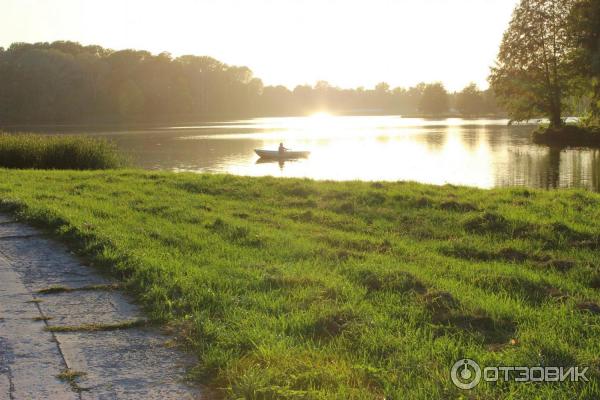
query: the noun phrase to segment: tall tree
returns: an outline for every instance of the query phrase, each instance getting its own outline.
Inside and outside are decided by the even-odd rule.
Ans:
[[[439,115],[448,111],[449,103],[448,94],[442,83],[437,83],[427,84],[424,86],[419,104],[419,110],[424,113],[434,115]]]
[[[600,0],[578,0],[573,9],[571,15],[570,22],[571,34],[574,39],[576,50],[573,62],[574,70],[582,76],[582,84],[584,95],[589,96],[590,100],[590,122],[596,125],[600,125]]]
[[[566,100],[573,86],[571,82],[572,74],[569,59],[573,50],[568,27],[569,15],[575,0],[521,0],[514,12],[508,28],[504,34],[496,64],[492,69],[489,81],[501,105],[505,107],[511,119],[516,121],[528,119],[542,114],[549,118],[551,126],[555,127],[563,125],[562,116]]]
[[[456,107],[460,113],[467,116],[471,116],[480,114],[485,111],[485,101],[482,93],[474,82],[467,86],[459,93],[457,95],[456,103]]]

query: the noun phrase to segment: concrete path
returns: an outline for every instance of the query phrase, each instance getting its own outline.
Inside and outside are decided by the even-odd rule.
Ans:
[[[157,330],[143,326],[143,313],[125,294],[114,289],[114,283],[85,266],[62,245],[45,237],[37,230],[16,222],[4,215],[0,215],[0,400],[27,399],[194,399],[207,398],[201,388],[190,386],[183,381],[186,369],[194,364],[194,358],[166,345],[169,339]]]

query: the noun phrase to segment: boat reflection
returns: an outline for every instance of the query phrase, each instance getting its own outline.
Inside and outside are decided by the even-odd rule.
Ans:
[[[300,159],[287,159],[267,158],[263,158],[261,157],[256,160],[255,164],[273,164],[277,163],[278,164],[281,171],[283,171],[284,167],[286,163],[294,163],[302,160]]]

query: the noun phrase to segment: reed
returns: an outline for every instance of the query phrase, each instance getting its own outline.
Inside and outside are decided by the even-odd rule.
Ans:
[[[119,153],[115,145],[108,140],[83,136],[51,135],[44,135],[25,133],[12,134],[0,133],[0,167],[23,169],[57,169],[80,170],[115,169],[126,165],[125,158]]]

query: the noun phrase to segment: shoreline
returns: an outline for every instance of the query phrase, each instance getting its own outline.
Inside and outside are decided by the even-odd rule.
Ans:
[[[66,131],[86,129],[91,131],[100,130],[104,130],[113,128],[117,130],[152,128],[165,127],[183,127],[195,124],[200,126],[218,124],[246,120],[266,118],[288,118],[309,117],[313,114],[292,114],[288,115],[274,115],[252,116],[224,117],[220,119],[194,120],[184,120],[149,122],[112,122],[64,123],[10,124],[2,125],[0,122],[0,131],[12,132],[25,131],[28,129],[43,131],[55,132],[62,129]],[[418,114],[408,114],[408,115],[389,113],[359,114],[355,114],[337,113],[333,112],[329,115],[333,117],[398,117],[406,119],[443,120],[449,119],[478,120],[508,120],[506,116],[492,115],[466,116],[455,114],[434,115]]]

